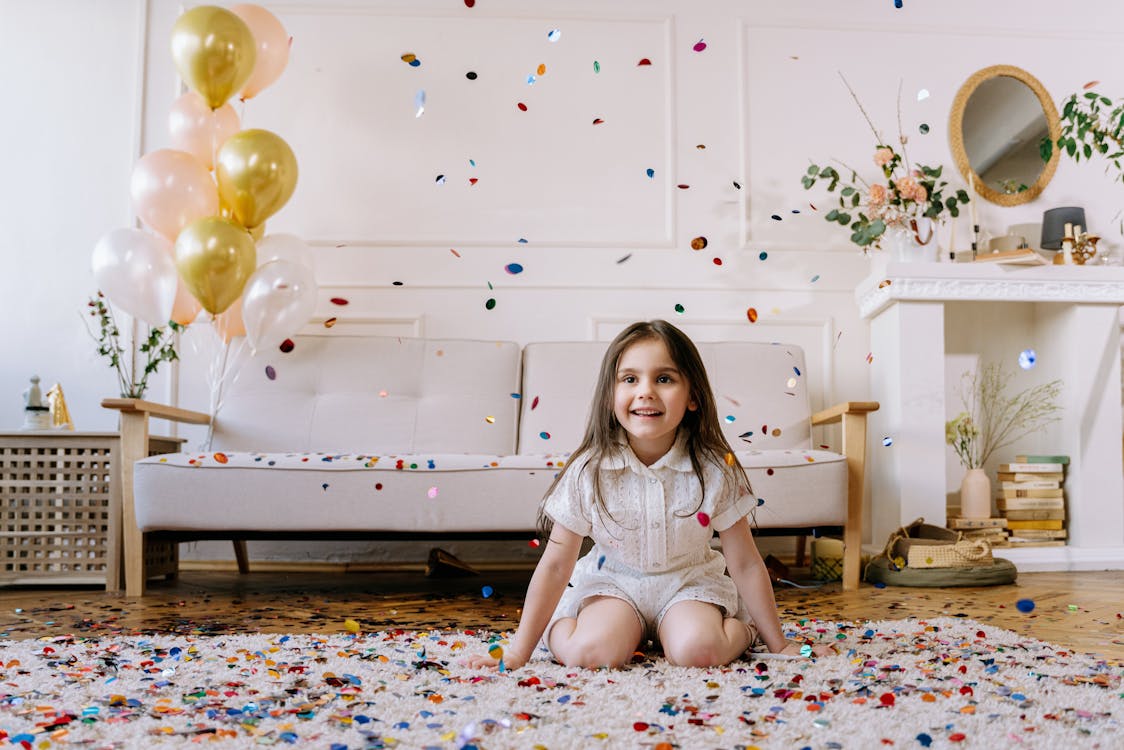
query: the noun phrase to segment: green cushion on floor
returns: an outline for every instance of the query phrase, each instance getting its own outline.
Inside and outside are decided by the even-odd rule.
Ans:
[[[1017,568],[1011,561],[1001,558],[994,558],[993,564],[967,567],[933,568],[912,568],[906,567],[900,570],[893,570],[888,559],[880,556],[872,560],[866,569],[865,580],[871,583],[883,583],[887,585],[921,587],[956,587],[1002,585],[1014,583],[1017,576]]]

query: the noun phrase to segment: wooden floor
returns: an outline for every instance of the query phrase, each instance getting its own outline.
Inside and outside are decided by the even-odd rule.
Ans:
[[[130,599],[94,589],[56,588],[0,588],[0,638],[24,639],[63,634],[93,636],[117,634],[222,634],[235,632],[310,633],[342,632],[348,618],[359,622],[363,630],[441,628],[506,630],[515,628],[530,570],[491,571],[467,578],[426,578],[420,570],[388,573],[297,573],[253,572],[243,577],[234,572],[182,572],[177,580],[153,582],[145,599]],[[875,588],[865,583],[859,591],[843,593],[835,583],[813,590],[778,588],[776,593],[782,621],[809,618],[852,621],[941,616],[966,617],[1114,660],[1124,659],[1124,576],[1119,572],[1024,573],[1015,585],[967,589]],[[1031,613],[1020,612],[1015,605],[1020,599],[1031,599],[1036,605]]]

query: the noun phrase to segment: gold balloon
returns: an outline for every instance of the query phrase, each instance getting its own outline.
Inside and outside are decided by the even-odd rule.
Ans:
[[[213,110],[220,107],[247,82],[254,70],[257,45],[252,33],[244,21],[231,11],[215,6],[198,6],[183,13],[174,24],[171,39],[172,56],[179,74],[189,87],[201,95]]]
[[[221,201],[232,210],[234,218],[245,227],[257,227],[282,207],[293,194],[297,182],[298,170],[295,154],[284,140],[270,131],[259,129],[242,130],[230,137],[218,151],[215,171]]]
[[[175,260],[178,271],[185,284],[204,309],[216,316],[223,313],[239,298],[246,283],[256,268],[256,251],[254,241],[245,228],[228,219],[220,217],[206,217],[187,225],[178,235],[175,245]]]
[[[260,241],[265,234],[266,226],[264,222],[256,226],[247,228],[247,230],[251,236],[256,241]]]

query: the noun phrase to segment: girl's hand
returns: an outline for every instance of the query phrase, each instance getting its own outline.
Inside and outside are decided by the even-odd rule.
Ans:
[[[487,654],[476,654],[460,660],[460,664],[471,669],[493,669],[498,670],[500,661]],[[503,660],[505,671],[511,671],[517,669],[524,665],[528,660],[515,652],[508,651],[504,656]]]
[[[831,645],[825,644],[819,644],[812,646],[809,657],[823,657],[833,655],[837,653]],[[796,643],[789,641],[779,653],[783,655],[794,656],[805,656],[803,649],[805,645]]]

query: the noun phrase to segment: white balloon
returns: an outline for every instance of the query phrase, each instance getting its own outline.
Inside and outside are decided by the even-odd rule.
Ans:
[[[130,315],[153,327],[167,326],[176,297],[177,273],[172,257],[172,244],[164,238],[132,228],[120,228],[107,233],[96,243],[92,256],[92,269],[97,286],[111,302]]]
[[[315,309],[317,288],[312,270],[298,263],[284,260],[274,260],[263,265],[255,271],[248,281],[242,295],[242,313],[248,342],[253,350],[257,351],[280,345],[287,338],[297,333],[310,319]]]
[[[282,233],[267,235],[256,243],[258,268],[273,260],[282,260],[296,263],[305,266],[315,274],[315,263],[312,249],[302,238],[295,235]]]

